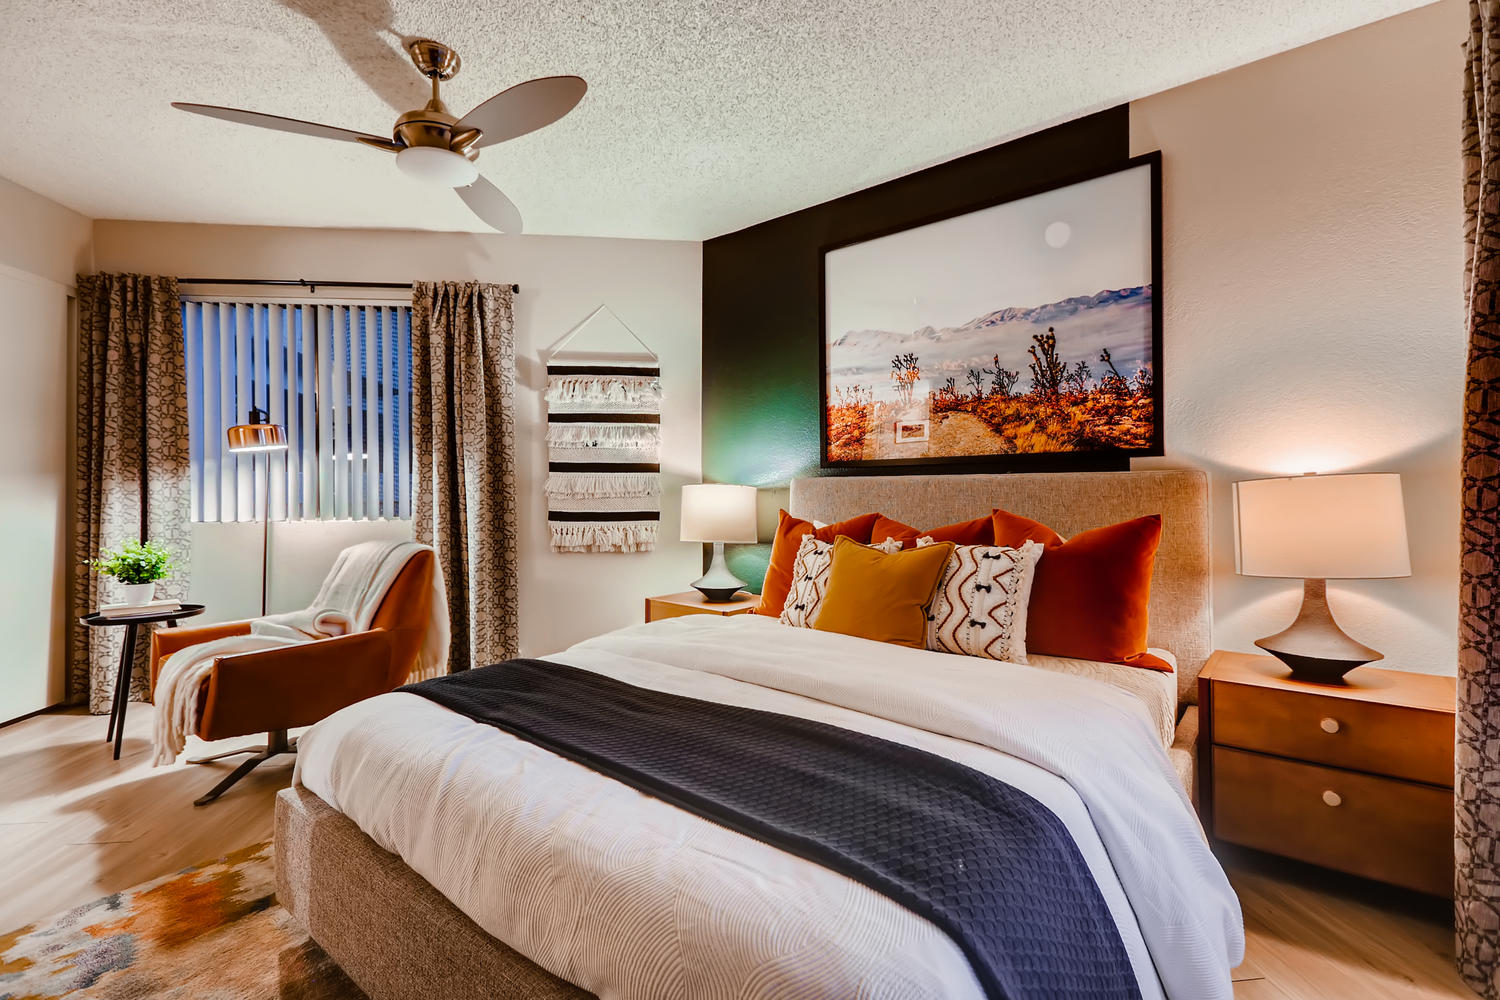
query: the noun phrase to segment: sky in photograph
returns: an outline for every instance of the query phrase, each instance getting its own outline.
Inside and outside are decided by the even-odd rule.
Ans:
[[[1150,227],[1149,166],[1143,166],[830,252],[825,256],[829,340],[851,330],[873,329],[907,333],[928,325],[938,328],[959,326],[980,315],[1007,307],[1032,307],[1105,290],[1140,286],[1150,283]],[[1050,246],[1046,234],[1050,225],[1056,242],[1059,221],[1071,231],[1062,247]]]

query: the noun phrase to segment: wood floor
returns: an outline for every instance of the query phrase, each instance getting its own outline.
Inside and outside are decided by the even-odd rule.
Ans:
[[[131,704],[121,761],[112,761],[104,743],[105,719],[74,712],[41,715],[0,729],[0,910],[0,934],[70,907],[271,837],[273,794],[291,781],[292,757],[265,764],[216,803],[199,809],[190,803],[239,760],[195,767],[150,767],[151,706]],[[1452,1000],[1476,1000],[1454,973],[1447,903],[1386,889],[1263,856],[1226,850],[1221,853],[1245,911],[1248,958],[1236,973],[1235,1000]],[[248,740],[200,746],[223,749]]]
[[[264,764],[211,806],[196,808],[191,803],[244,758],[197,766],[151,767],[152,705],[130,704],[120,761],[114,761],[104,739],[108,718],[73,712],[40,715],[0,729],[0,856],[0,934],[73,906],[219,856],[231,850],[271,838],[273,797],[290,782],[294,757],[279,758]],[[259,742],[250,738],[195,746],[217,750]]]

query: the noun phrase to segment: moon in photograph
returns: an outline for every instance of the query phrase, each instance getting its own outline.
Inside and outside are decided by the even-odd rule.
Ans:
[[[1049,246],[1055,249],[1060,249],[1068,243],[1071,237],[1071,227],[1068,223],[1061,221],[1055,221],[1047,226],[1044,233],[1044,239]]]

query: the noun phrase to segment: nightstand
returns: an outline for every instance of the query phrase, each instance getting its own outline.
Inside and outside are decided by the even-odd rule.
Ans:
[[[732,602],[712,603],[705,600],[702,594],[696,591],[645,598],[645,621],[649,622],[668,618],[699,614],[734,616],[753,612],[760,604],[761,596],[741,592]]]
[[[1456,678],[1366,667],[1350,671],[1343,686],[1291,680],[1287,667],[1269,656],[1215,651],[1199,676],[1199,805],[1205,828],[1213,838],[1436,895],[1451,895],[1453,886],[1453,793]]]

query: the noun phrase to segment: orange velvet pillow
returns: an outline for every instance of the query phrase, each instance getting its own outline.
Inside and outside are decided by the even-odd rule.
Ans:
[[[925,647],[929,607],[955,548],[951,542],[887,553],[842,537],[834,541],[830,578],[813,628],[921,649]]]
[[[886,517],[882,514],[877,517],[870,538],[871,543],[882,543],[889,537],[901,542],[903,548],[914,548],[918,537],[929,536],[938,542],[948,541],[960,545],[994,545],[992,516],[986,516],[925,531],[921,531],[903,523]]]
[[[762,586],[761,602],[755,613],[778,618],[784,607],[790,587],[798,549],[803,536],[812,533],[818,540],[833,543],[837,537],[849,537],[860,543],[870,542],[871,531],[878,516],[874,513],[862,515],[821,528],[814,528],[812,522],[789,515],[785,510],[781,510],[769,564]]]
[[[1041,542],[1045,549],[1035,571],[1028,609],[1026,645],[1027,652],[1118,663],[1165,671],[1173,669],[1167,662],[1147,653],[1148,607],[1154,560],[1161,533],[1161,518],[1157,514],[1083,532],[1065,541],[1047,525],[997,509],[992,515],[996,545],[1018,547],[1028,541]]]

